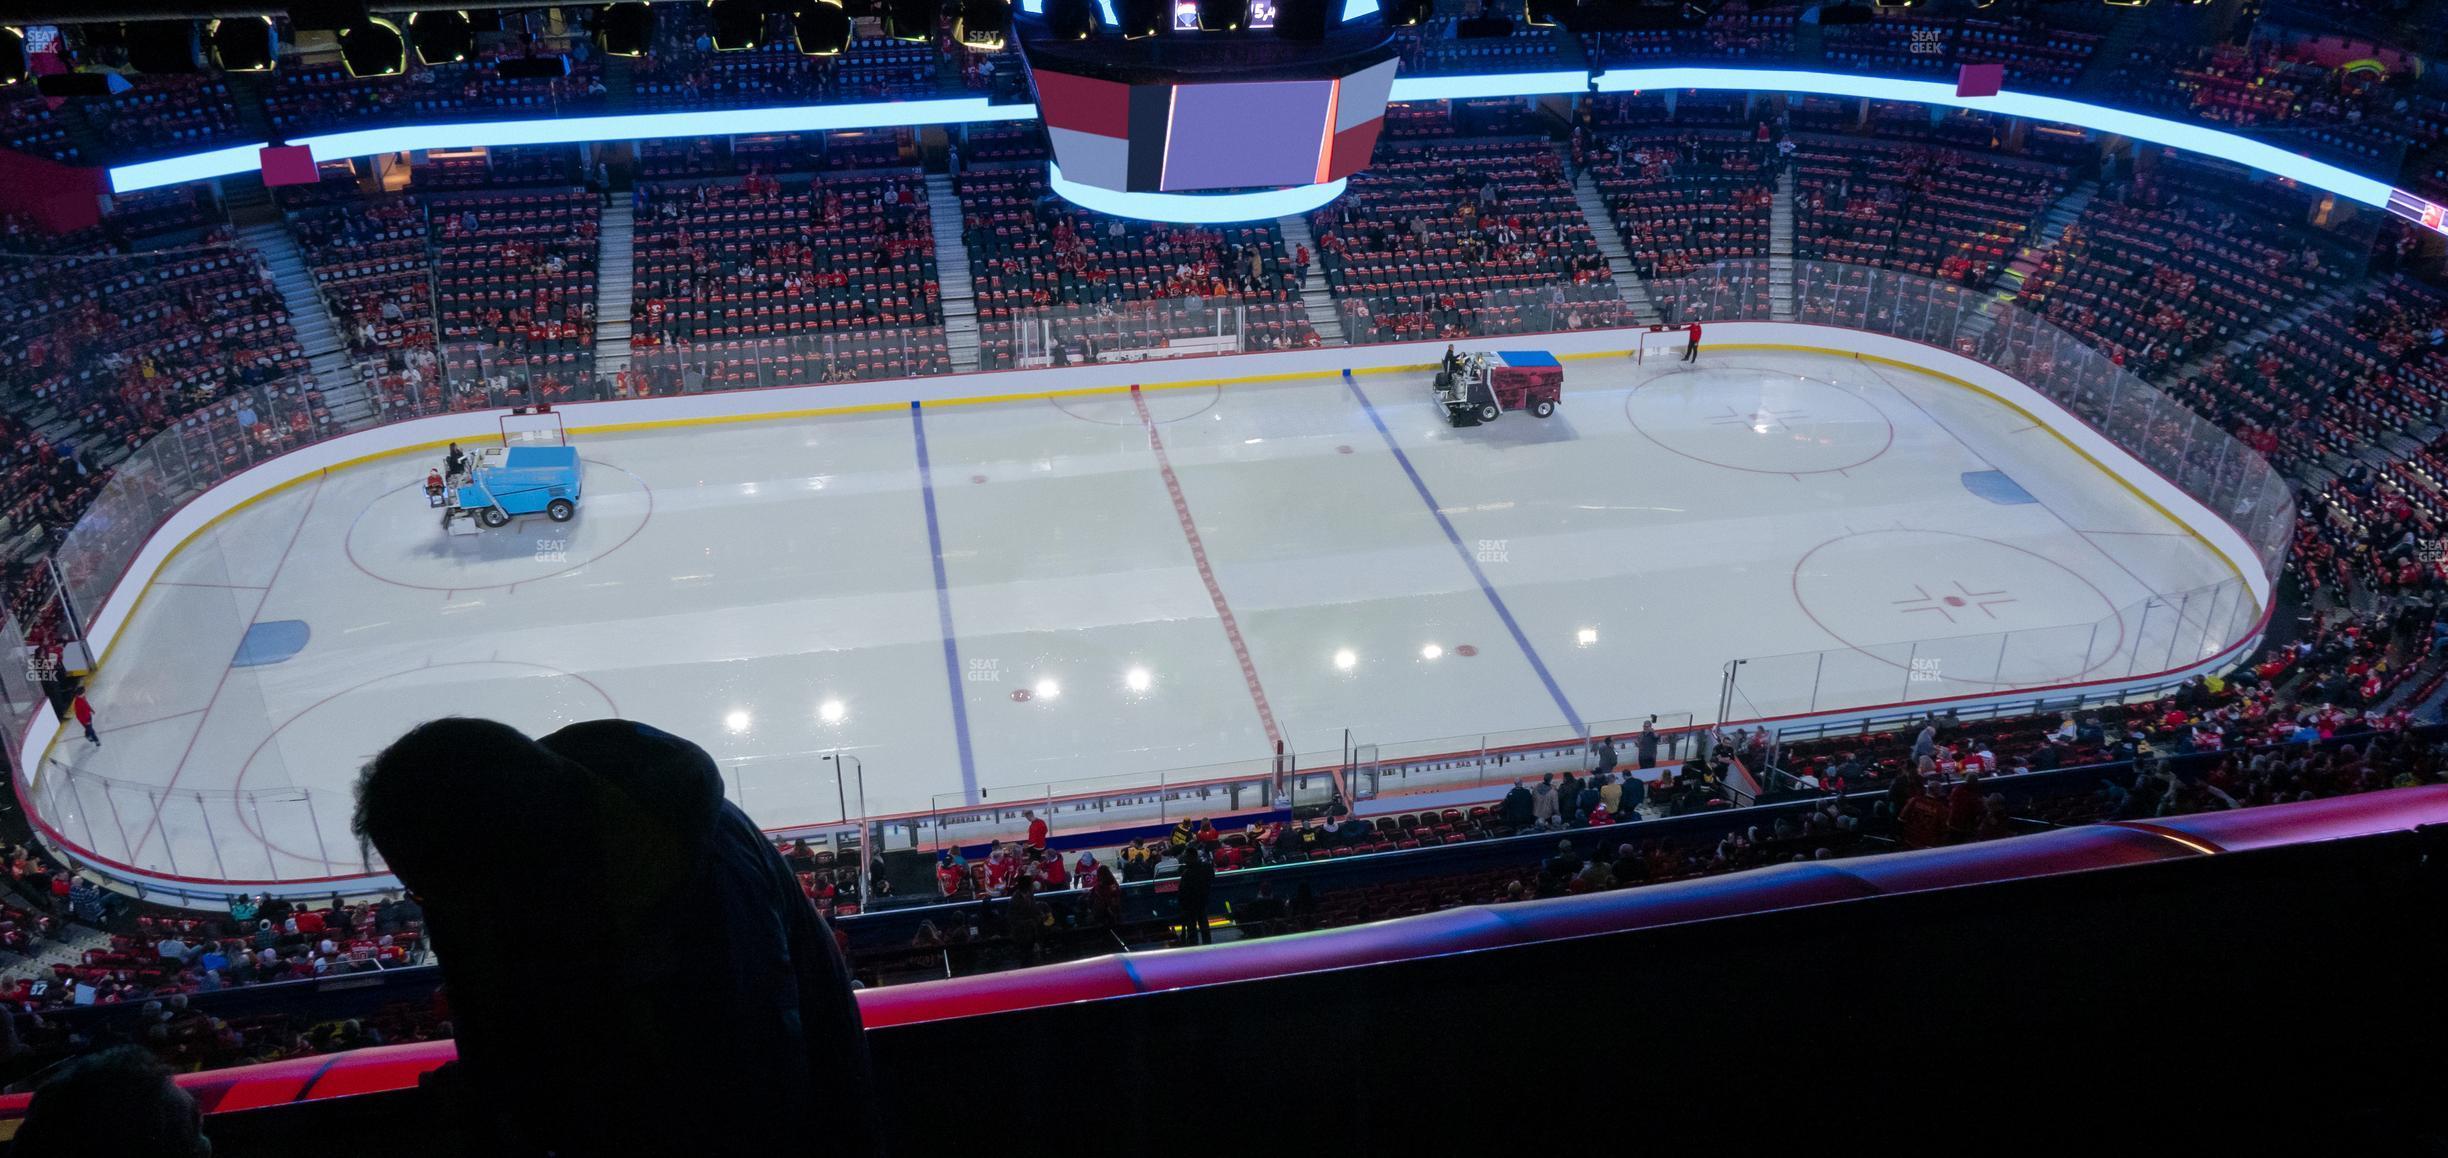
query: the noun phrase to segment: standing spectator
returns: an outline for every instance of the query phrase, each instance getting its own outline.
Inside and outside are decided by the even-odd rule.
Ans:
[[[1602,777],[1614,770],[1618,759],[1617,751],[1610,737],[1601,737],[1596,748],[1594,773]]]
[[[470,1152],[496,1154],[672,1153],[704,1148],[707,1123],[719,1123],[728,1150],[782,1152],[823,1136],[828,1154],[875,1154],[883,1147],[861,1025],[843,953],[773,846],[738,807],[724,800],[720,771],[698,745],[631,721],[601,720],[571,725],[537,741],[490,720],[447,718],[418,726],[377,755],[358,779],[353,829],[422,903],[427,932],[448,950],[440,958],[459,1050],[457,1063],[430,1079]],[[533,896],[625,932],[619,969],[566,971],[536,969]],[[605,1106],[687,1106],[677,1114],[606,1114]]]
[[[1647,770],[1655,767],[1659,742],[1653,719],[1644,722],[1636,743],[1637,764],[1640,769]]]
[[[1207,846],[1194,843],[1181,853],[1178,891],[1181,919],[1183,923],[1182,944],[1211,944],[1211,933],[1208,923],[1211,887],[1214,874],[1212,855]]]
[[[1041,853],[1046,849],[1050,831],[1049,824],[1031,810],[1024,810],[1022,815],[1028,822],[1026,844],[1033,853]]]
[[[73,918],[98,927],[106,918],[103,891],[91,882],[80,877],[72,884],[68,897],[68,909]]]
[[[77,721],[82,727],[85,736],[89,742],[98,746],[101,742],[93,723],[94,711],[84,691],[80,689],[76,694],[72,703],[72,711]]]
[[[1115,927],[1121,923],[1123,892],[1111,869],[1103,865],[1096,866],[1088,904],[1088,915],[1092,926]]]
[[[1500,820],[1508,828],[1519,829],[1531,824],[1534,818],[1532,793],[1526,788],[1523,781],[1517,779],[1502,801],[1499,807]]]
[[[1532,791],[1532,822],[1539,827],[1547,827],[1554,823],[1558,813],[1557,791],[1552,773],[1543,774],[1541,784]]]
[[[1982,776],[1976,772],[1969,773],[1951,789],[1947,802],[1947,826],[1951,840],[1958,842],[1970,839],[1981,818],[1984,805],[1982,798],[1983,794],[1977,785]]]

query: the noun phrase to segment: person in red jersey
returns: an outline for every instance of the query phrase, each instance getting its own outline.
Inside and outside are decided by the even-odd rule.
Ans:
[[[94,710],[83,691],[79,690],[74,697],[72,708],[74,717],[81,726],[88,741],[98,746],[101,742],[93,721],[95,716]]]
[[[1035,864],[1035,875],[1041,886],[1041,891],[1052,891],[1069,887],[1070,878],[1059,854],[1041,853]]]
[[[1027,837],[1026,844],[1032,852],[1042,852],[1046,847],[1050,831],[1050,827],[1044,819],[1032,811],[1024,810],[1023,817],[1028,820]]]
[[[1702,325],[1696,320],[1687,325],[1687,346],[1681,361],[1696,363],[1701,341]]]
[[[947,897],[957,896],[962,892],[966,877],[966,866],[956,858],[952,850],[946,850],[939,855],[936,871],[940,895]]]
[[[1008,847],[996,847],[990,855],[985,867],[987,884],[990,891],[997,894],[1005,893],[1012,884],[1017,874],[1017,863],[1015,855]]]

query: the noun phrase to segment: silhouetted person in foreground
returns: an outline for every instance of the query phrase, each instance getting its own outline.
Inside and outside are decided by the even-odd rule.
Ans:
[[[360,775],[354,828],[423,905],[454,1017],[460,1059],[428,1082],[472,1154],[505,1155],[776,1153],[873,1154],[881,1145],[864,1037],[844,955],[776,851],[740,809],[724,800],[717,766],[697,745],[643,725],[613,719],[576,724],[535,741],[492,720],[444,719],[419,726],[378,755]],[[607,957],[550,954],[551,929],[578,921],[621,950]]]
[[[39,1087],[8,1153],[14,1158],[206,1158],[213,1150],[201,1131],[201,1114],[193,1098],[174,1084],[169,1068],[142,1047],[129,1045],[108,1049],[74,1060]]]

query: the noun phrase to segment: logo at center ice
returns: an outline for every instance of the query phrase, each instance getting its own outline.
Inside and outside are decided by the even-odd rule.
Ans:
[[[966,677],[969,682],[999,682],[999,660],[987,658],[973,658],[968,661],[968,668]]]
[[[1910,661],[1910,682],[1936,682],[1942,679],[1940,672],[1940,661],[1936,658],[1915,658]]]
[[[1504,563],[1509,561],[1507,539],[1479,539],[1477,543],[1475,555],[1477,561],[1483,563]]]
[[[564,538],[554,539],[541,538],[536,541],[535,560],[539,562],[566,562],[566,555],[568,540]]]

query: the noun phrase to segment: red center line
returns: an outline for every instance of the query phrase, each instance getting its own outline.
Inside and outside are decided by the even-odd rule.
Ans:
[[[1272,748],[1282,750],[1282,737],[1235,616],[1213,572],[1202,539],[1196,527],[1177,476],[1138,385],[1131,386],[1131,399],[1143,426],[1197,570],[1241,670],[1253,704]]]
[[[131,864],[139,864],[141,852],[157,829],[170,791],[180,779],[205,726],[235,667],[229,664],[224,669],[204,707],[188,744],[168,781],[163,785],[148,823],[128,851],[127,858]],[[267,602],[270,591],[277,582],[317,502],[327,474],[319,475],[308,503],[260,594],[257,606],[248,618],[250,628]]]

